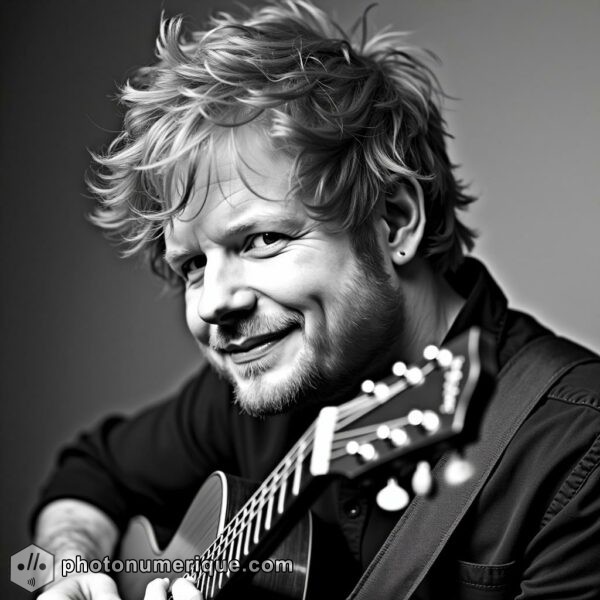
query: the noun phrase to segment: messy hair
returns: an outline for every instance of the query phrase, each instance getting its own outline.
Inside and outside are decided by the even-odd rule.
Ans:
[[[102,154],[94,155],[94,168],[87,181],[98,202],[92,221],[125,244],[124,255],[143,253],[157,273],[171,280],[175,278],[164,261],[164,226],[185,207],[193,190],[195,174],[220,136],[234,137],[235,128],[252,123],[260,127],[278,150],[286,152],[291,160],[290,193],[301,199],[312,218],[330,222],[360,237],[367,237],[375,205],[412,177],[420,183],[424,192],[426,221],[425,234],[419,250],[440,273],[455,269],[461,262],[464,249],[472,249],[474,233],[459,220],[456,213],[474,200],[455,176],[446,149],[447,132],[440,110],[441,88],[429,65],[431,55],[407,44],[404,34],[386,31],[367,39],[365,15],[349,36],[328,15],[305,0],[272,1],[240,18],[221,12],[212,18],[206,31],[184,31],[182,18],[161,19],[156,63],[140,69],[121,89],[119,98],[126,108],[123,130]]]

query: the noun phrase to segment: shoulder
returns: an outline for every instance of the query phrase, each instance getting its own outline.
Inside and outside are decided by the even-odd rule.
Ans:
[[[549,428],[554,430],[553,438],[564,437],[565,431],[571,431],[574,439],[562,443],[569,447],[578,440],[581,449],[593,442],[597,443],[600,436],[600,358],[592,352],[568,341],[561,346],[570,357],[578,356],[580,361],[577,365],[567,371],[553,383],[547,391],[541,407],[537,410],[547,416]],[[554,453],[559,455],[559,449],[555,448]]]
[[[580,362],[560,376],[547,390],[542,400],[525,424],[525,430],[529,432],[532,442],[548,449],[548,459],[564,460],[565,453],[571,453],[574,458],[576,454],[582,454],[591,446],[597,444],[600,437],[600,358],[590,351],[566,340],[559,340],[561,344],[549,347],[563,352],[568,359],[578,358]]]
[[[591,409],[598,414],[598,418],[600,418],[600,357],[597,360],[578,365],[570,371],[554,384],[547,394],[548,398],[554,400],[578,407],[585,407]]]

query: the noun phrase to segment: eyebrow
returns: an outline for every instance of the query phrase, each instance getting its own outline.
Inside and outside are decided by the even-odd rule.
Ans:
[[[252,231],[257,232],[264,232],[271,231],[271,227],[276,229],[281,228],[293,229],[298,227],[299,223],[298,217],[294,216],[280,216],[266,215],[262,218],[260,215],[250,220],[228,226],[224,233],[224,238],[239,237]]]
[[[186,250],[172,250],[170,251],[165,251],[163,254],[163,260],[168,264],[170,268],[176,271],[175,265],[183,263],[188,258],[198,255],[198,251]]]
[[[298,228],[299,224],[299,220],[297,216],[284,216],[276,217],[270,216],[262,218],[259,216],[251,220],[228,226],[223,234],[224,239],[239,237],[254,231],[255,233],[271,231],[270,226],[274,229],[282,228],[293,229]],[[186,249],[182,250],[175,249],[164,252],[163,258],[171,268],[187,259],[203,253],[198,249]]]

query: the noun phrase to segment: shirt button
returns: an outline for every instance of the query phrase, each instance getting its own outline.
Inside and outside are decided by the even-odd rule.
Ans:
[[[347,517],[354,519],[358,517],[361,513],[361,508],[359,504],[355,502],[347,502],[344,506],[344,511]]]

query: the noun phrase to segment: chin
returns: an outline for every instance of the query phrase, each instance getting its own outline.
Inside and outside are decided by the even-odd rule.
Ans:
[[[234,377],[230,378],[234,388],[235,401],[240,408],[250,415],[259,417],[279,414],[295,406],[299,401],[302,395],[303,383],[294,373],[285,375],[281,373],[267,371],[252,377],[240,379]]]
[[[236,403],[247,413],[254,416],[266,416],[280,414],[301,403],[307,402],[314,394],[317,387],[318,373],[314,362],[309,359],[306,352],[301,352],[292,365],[282,365],[276,366],[272,364],[257,362],[245,368],[243,373],[227,370],[226,376],[233,385]]]

